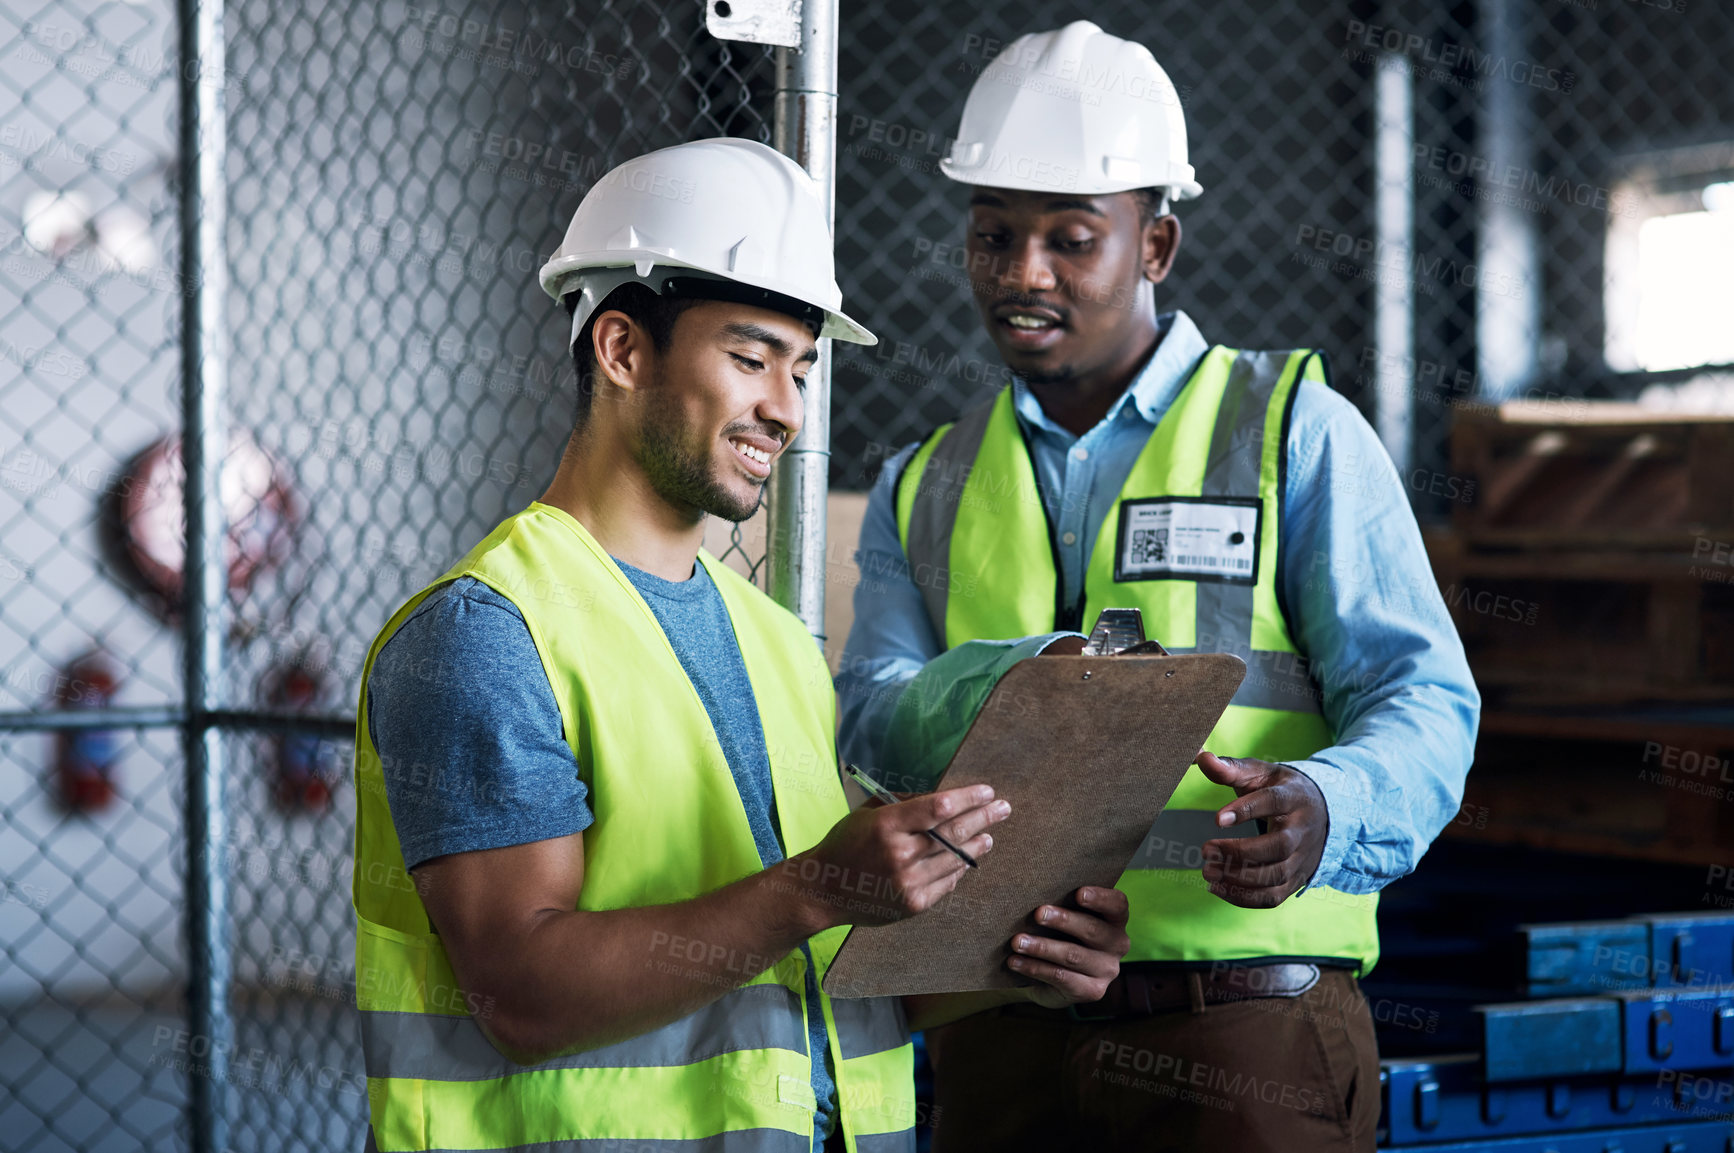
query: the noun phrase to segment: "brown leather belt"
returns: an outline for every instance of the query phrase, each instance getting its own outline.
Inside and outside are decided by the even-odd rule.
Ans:
[[[1272,997],[1298,997],[1314,987],[1321,976],[1317,963],[1287,963],[1212,966],[1206,969],[1182,970],[1136,963],[1122,964],[1120,972],[1100,1001],[1071,1007],[1066,1011],[1074,1020],[1089,1021],[1140,1017],[1187,1008],[1200,1013],[1209,1005]]]

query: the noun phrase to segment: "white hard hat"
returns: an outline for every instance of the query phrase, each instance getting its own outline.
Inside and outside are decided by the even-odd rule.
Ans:
[[[659,293],[732,300],[810,316],[822,336],[872,346],[878,338],[841,311],[841,291],[835,280],[832,237],[816,184],[796,162],[763,144],[739,138],[716,138],[680,144],[629,160],[604,175],[582,200],[557,251],[539,273],[540,284],[556,300],[576,291],[581,294],[572,325],[573,342],[611,290],[634,280]]]
[[[1013,41],[985,68],[969,94],[951,153],[939,163],[946,176],[964,183],[1025,190],[1096,195],[1147,187],[1165,187],[1173,199],[1191,199],[1202,191],[1187,160],[1186,132],[1179,93],[1145,46],[1104,33],[1096,24],[1080,20],[1054,31],[1028,34]]]

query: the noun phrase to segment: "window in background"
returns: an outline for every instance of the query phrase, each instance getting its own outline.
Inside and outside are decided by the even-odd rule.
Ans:
[[[1657,372],[1734,363],[1734,145],[1721,144],[1650,155],[1633,164],[1626,179],[1616,184],[1610,199],[1605,271],[1606,358],[1610,367],[1623,372]]]

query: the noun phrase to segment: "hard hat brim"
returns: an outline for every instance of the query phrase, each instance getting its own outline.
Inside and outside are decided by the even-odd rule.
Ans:
[[[993,187],[1023,191],[1048,192],[1058,195],[1104,195],[1152,187],[1169,189],[1170,198],[1175,201],[1195,199],[1202,194],[1203,188],[1197,181],[1189,179],[1165,182],[1111,180],[1106,178],[1075,182],[1062,186],[1021,179],[1003,170],[990,170],[984,167],[959,165],[947,157],[938,161],[941,172],[953,181],[976,186]]]
[[[841,312],[826,310],[827,318],[825,326],[821,332],[821,336],[867,346],[873,346],[879,343],[878,337],[858,322]]]
[[[878,338],[856,320],[826,302],[811,300],[780,285],[762,283],[647,251],[616,251],[611,253],[562,257],[548,262],[539,272],[539,283],[555,301],[583,287],[587,278],[600,277],[596,292],[587,293],[590,302],[575,309],[571,331],[574,342],[590,315],[613,288],[628,282],[642,283],[656,291],[657,273],[682,268],[713,278],[760,288],[791,297],[824,313],[824,321],[817,336],[868,346],[877,345]],[[646,265],[643,273],[638,272],[639,265]]]

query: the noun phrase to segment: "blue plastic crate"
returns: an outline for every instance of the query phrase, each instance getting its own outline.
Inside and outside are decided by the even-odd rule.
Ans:
[[[1734,913],[1711,914],[1656,914],[1637,919],[1646,923],[1649,930],[1652,982],[1653,987],[1702,987],[1734,984]]]
[[[1526,961],[1526,986],[1530,996],[1552,996],[1604,992],[1616,989],[1649,987],[1650,927],[1634,921],[1595,921],[1519,926],[1519,933],[1523,936]]]
[[[1417,1060],[1389,1060],[1382,1063],[1381,1076],[1384,1109],[1381,1144],[1398,1147],[1447,1141],[1493,1140],[1522,1135],[1539,1135],[1630,1127],[1638,1124],[1687,1123],[1722,1118],[1734,1113],[1734,1073],[1613,1075],[1524,1082],[1488,1083],[1481,1078],[1477,1056],[1466,1055]]]
[[[1644,1126],[1574,1133],[1444,1143],[1420,1147],[1427,1153],[1734,1153],[1734,1124],[1723,1120],[1697,1123]]]
[[[1490,1082],[1540,1079],[1600,1073],[1727,1068],[1734,1065],[1734,985],[1714,988],[1631,990],[1600,997],[1563,998],[1476,1006],[1482,1022],[1483,1076]]]
[[[1629,1072],[1669,1069],[1699,1069],[1734,1065],[1734,986],[1709,989],[1663,989],[1618,994],[1616,998],[1622,1005],[1624,1042],[1623,1068]]]
[[[1481,1019],[1485,1079],[1489,1081],[1529,1080],[1622,1071],[1622,1005],[1612,997],[1584,997],[1496,1004],[1476,1007]]]
[[[1524,940],[1526,992],[1537,997],[1603,993],[1645,988],[1699,988],[1734,984],[1734,912],[1650,914],[1619,920],[1575,922],[1518,926]]]

